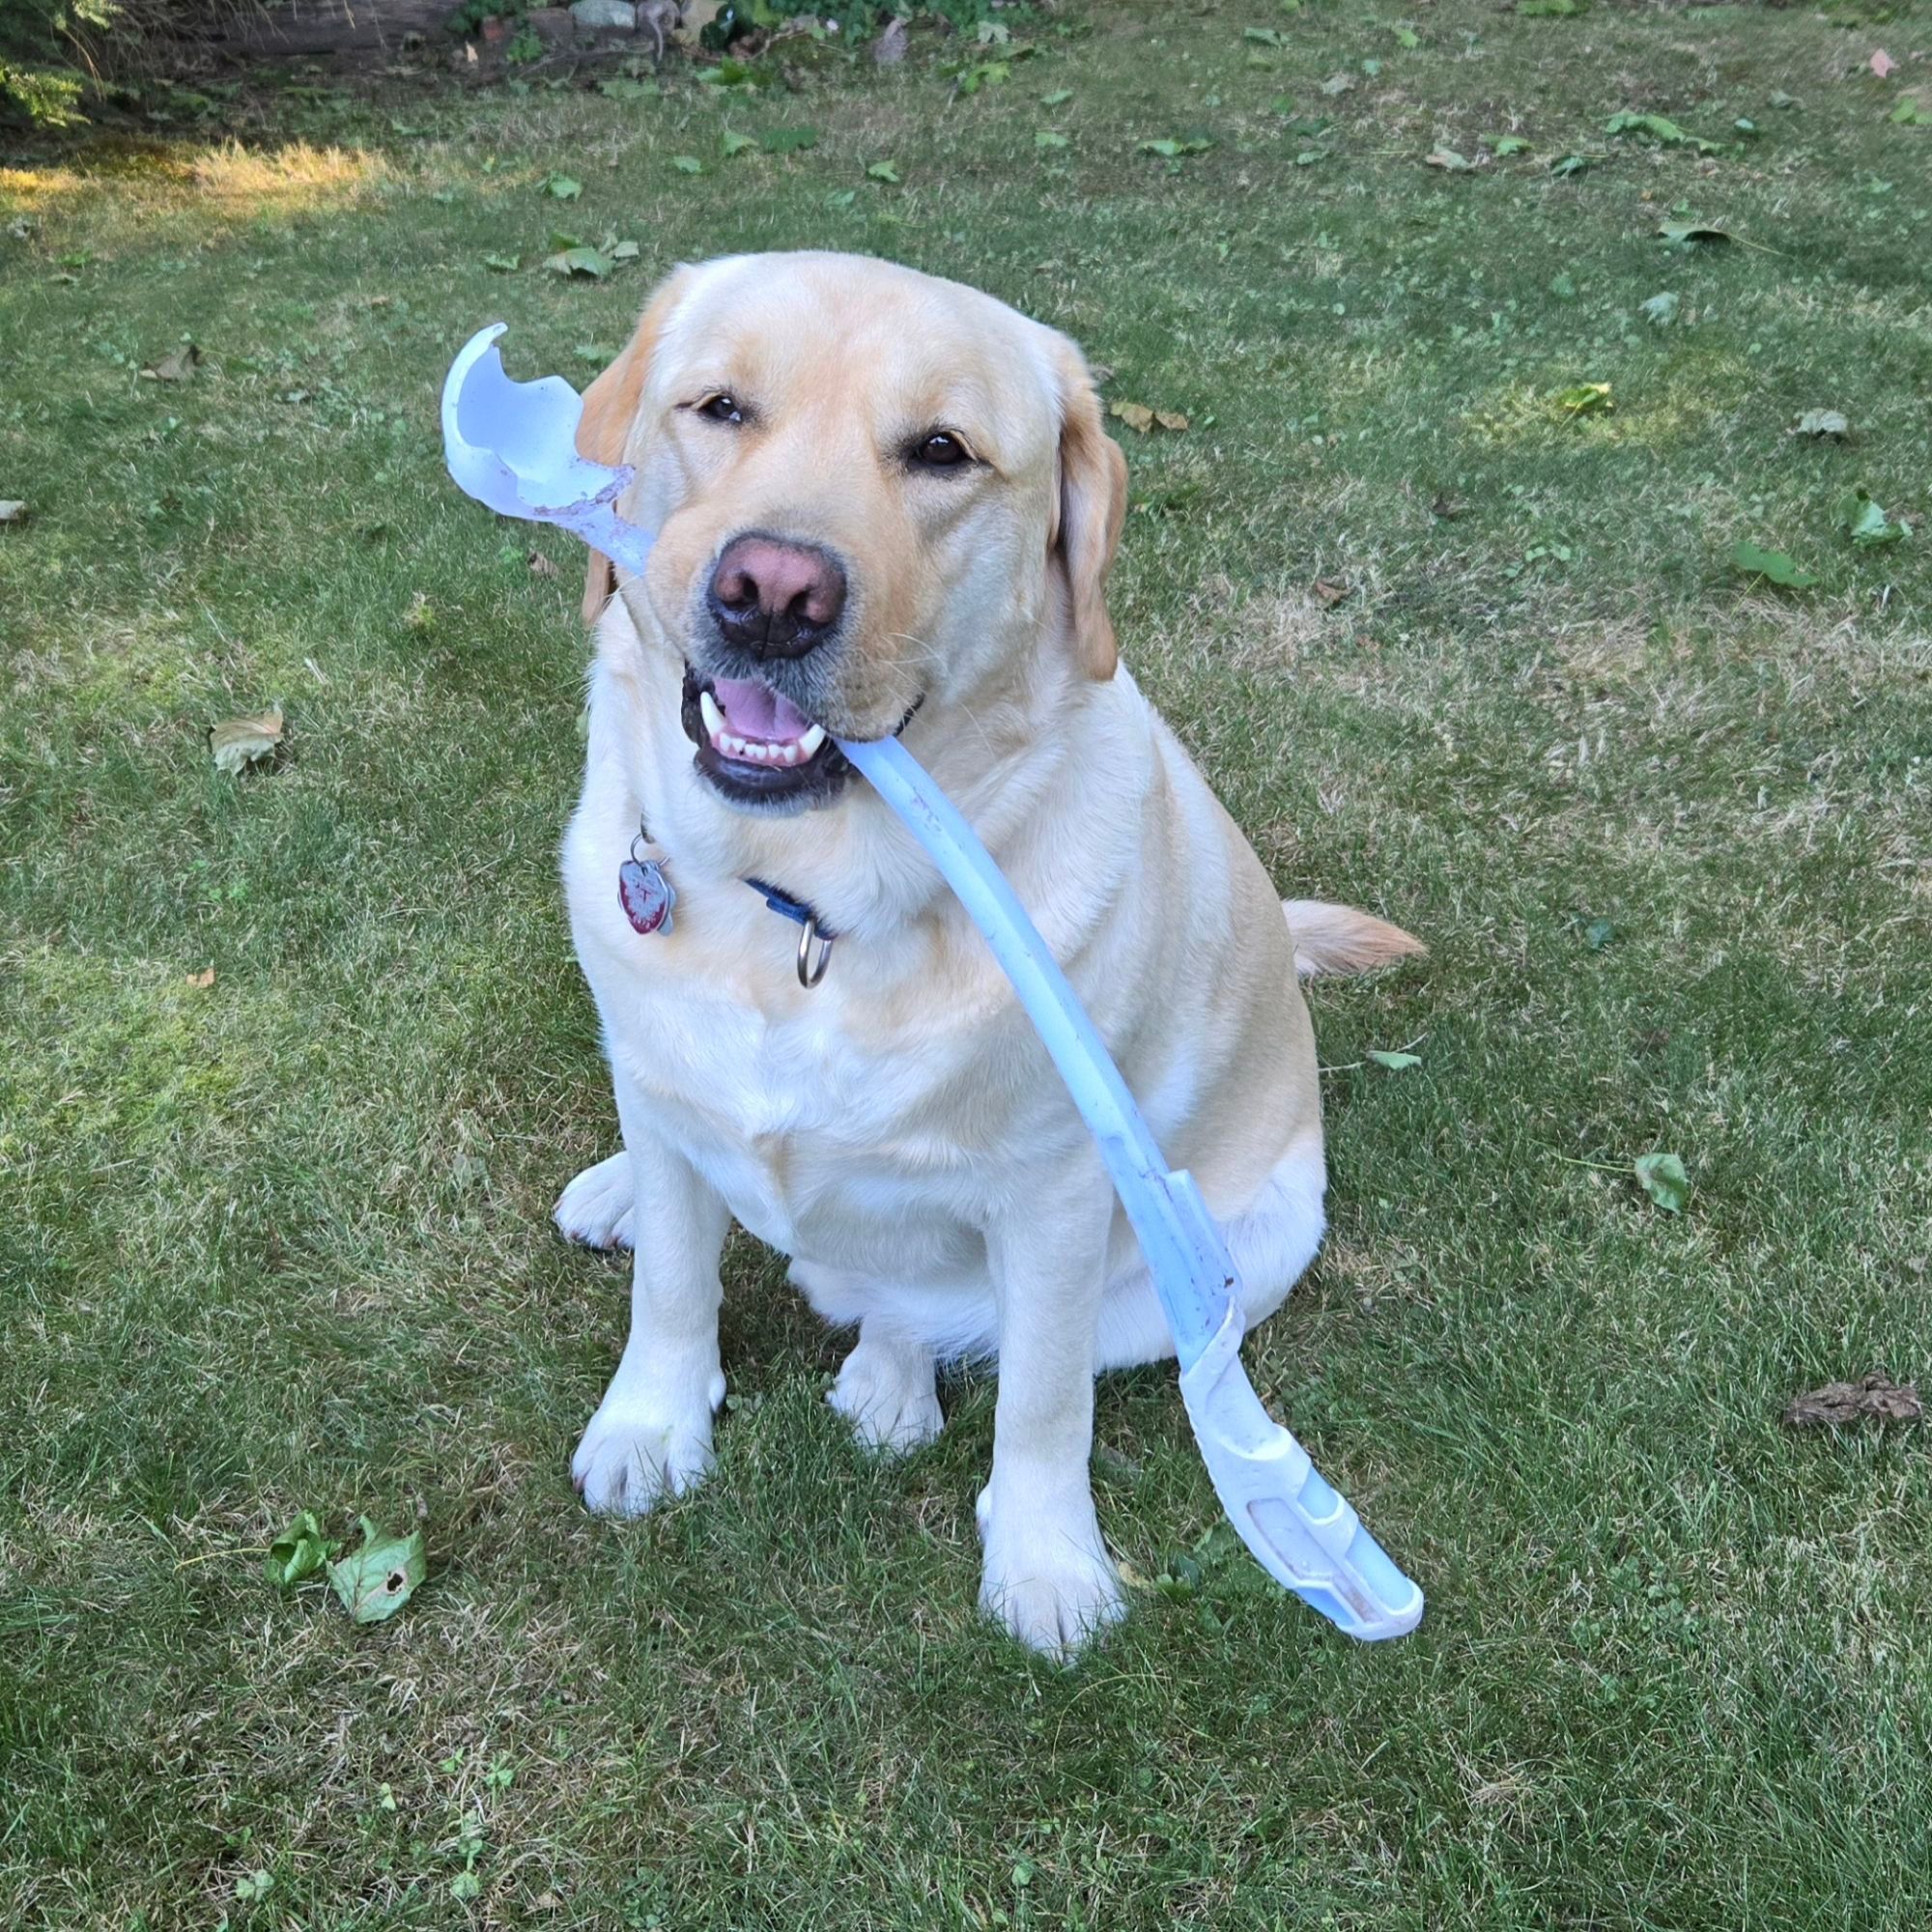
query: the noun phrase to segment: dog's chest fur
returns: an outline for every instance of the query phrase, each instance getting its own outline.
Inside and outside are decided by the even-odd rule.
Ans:
[[[654,1129],[704,1175],[747,1230],[793,1258],[876,1276],[923,1279],[975,1268],[988,1202],[1025,1184],[1009,1151],[1040,1144],[1034,1115],[1069,1107],[1011,1003],[987,1000],[984,987],[920,983],[914,966],[900,973],[849,942],[816,990],[799,988],[793,967],[798,930],[735,881],[684,889],[670,939],[631,932],[611,892],[596,893],[594,860],[575,860],[593,889],[571,892],[579,952],[597,989],[612,1061],[641,1097]],[[961,1118],[960,1094],[976,1095],[971,1115]],[[901,941],[894,950],[910,954],[925,950]]]

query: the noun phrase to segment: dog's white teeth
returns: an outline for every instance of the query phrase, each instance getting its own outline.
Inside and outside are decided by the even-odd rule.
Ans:
[[[724,715],[713,694],[709,691],[701,691],[699,698],[701,720],[707,735],[715,741],[724,732]]]
[[[827,735],[823,726],[813,723],[794,743],[798,759],[802,760],[812,756],[824,742]]]
[[[746,755],[750,748],[745,740],[730,733],[721,730],[716,739],[719,749],[729,754],[741,756]]]

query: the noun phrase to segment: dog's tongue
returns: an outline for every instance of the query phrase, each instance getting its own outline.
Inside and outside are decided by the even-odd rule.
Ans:
[[[729,727],[740,736],[781,744],[800,738],[811,723],[781,696],[756,680],[716,679],[713,693]]]

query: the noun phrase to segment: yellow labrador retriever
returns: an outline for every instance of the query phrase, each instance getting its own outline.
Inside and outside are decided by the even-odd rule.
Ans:
[[[555,1212],[572,1238],[635,1248],[631,1327],[620,1364],[573,1458],[575,1482],[592,1511],[634,1517],[705,1474],[722,1396],[719,1256],[731,1218],[791,1258],[791,1278],[827,1321],[858,1329],[830,1399],[867,1445],[902,1451],[939,1432],[936,1362],[996,1355],[1000,1367],[992,1473],[979,1500],[984,1607],[1030,1646],[1064,1653],[1122,1611],[1121,1590],[1096,1522],[1088,1475],[1094,1371],[1170,1354],[1167,1327],[1094,1147],[981,937],[907,835],[831,742],[900,732],[999,860],[1086,1004],[1174,1166],[1190,1168],[1228,1233],[1254,1323],[1280,1304],[1321,1236],[1324,1164],[1314,1043],[1295,971],[1362,969],[1421,949],[1365,913],[1278,898],[1258,858],[1118,659],[1103,590],[1125,510],[1125,471],[1074,343],[972,289],[870,259],[806,253],[727,258],[679,270],[658,290],[628,348],[589,389],[579,441],[597,460],[637,466],[623,513],[662,533],[643,577],[626,582],[593,555],[584,608],[597,626],[585,779],[562,860],[576,946],[602,1017],[625,1150],[574,1179]],[[662,878],[677,895],[668,923],[645,905]]]

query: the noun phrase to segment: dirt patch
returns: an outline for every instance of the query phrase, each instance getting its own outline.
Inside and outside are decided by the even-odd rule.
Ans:
[[[1916,1384],[1897,1384],[1881,1372],[1871,1372],[1856,1382],[1834,1382],[1792,1399],[1781,1418],[1790,1427],[1842,1426],[1861,1420],[1915,1422],[1922,1419],[1922,1404]]]

